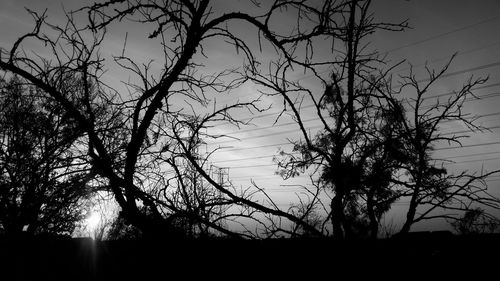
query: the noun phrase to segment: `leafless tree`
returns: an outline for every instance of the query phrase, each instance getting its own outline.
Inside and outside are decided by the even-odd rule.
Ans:
[[[235,189],[220,185],[204,168],[194,150],[199,137],[212,138],[221,136],[202,135],[202,129],[213,124],[229,123],[238,126],[244,123],[230,115],[236,110],[259,111],[257,100],[244,103],[221,105],[210,101],[208,93],[228,93],[248,79],[241,69],[256,73],[260,63],[256,51],[247,44],[248,36],[231,28],[233,22],[244,24],[255,31],[258,42],[267,41],[285,60],[304,66],[309,65],[308,54],[302,62],[294,56],[293,50],[300,47],[309,50],[313,38],[322,34],[336,32],[336,24],[329,18],[348,5],[344,2],[326,1],[320,5],[312,1],[279,1],[263,4],[252,1],[258,14],[235,11],[217,11],[209,0],[192,1],[108,0],[68,13],[66,26],[55,26],[47,22],[45,15],[30,11],[35,21],[34,30],[20,37],[10,49],[1,48],[0,67],[5,72],[16,74],[37,87],[64,108],[86,134],[88,153],[98,177],[104,180],[118,203],[126,220],[149,235],[179,233],[174,221],[185,217],[228,235],[234,234],[214,220],[236,216],[251,216],[256,211],[290,220],[318,236],[322,233],[299,218],[272,205],[261,204]],[[151,64],[126,55],[126,41],[120,54],[114,54],[113,59],[116,64],[133,76],[126,93],[111,88],[103,82],[102,76],[106,69],[105,59],[98,51],[106,37],[106,29],[126,22],[132,22],[151,29],[148,40],[159,45],[163,53],[161,71],[153,72]],[[209,185],[217,191],[218,205],[232,204],[244,208],[239,214],[227,214],[215,219],[199,215],[187,199],[180,207],[174,195],[189,189],[194,194],[196,182],[186,182],[186,165],[180,167],[178,159],[187,161],[190,170],[194,171]],[[219,39],[232,45],[245,58],[245,65],[215,73],[202,72],[205,41]],[[297,28],[291,33],[273,29],[272,22],[289,10],[298,12]],[[22,47],[27,38],[42,43],[51,54],[44,57],[28,54]],[[82,88],[76,93],[65,92],[61,86],[69,75],[78,79]],[[107,105],[105,117],[96,113],[95,102]],[[87,23],[81,26],[75,18],[87,17]],[[93,102],[89,97],[92,92],[98,93]],[[303,21],[308,22],[308,28],[303,28]],[[53,33],[43,33],[47,27]],[[74,97],[83,102],[75,102]]]
[[[380,30],[400,31],[406,28],[406,22],[396,24],[376,22],[370,11],[370,1],[352,0],[251,2],[254,7],[246,12],[228,10],[208,1],[108,0],[67,13],[67,25],[57,26],[49,23],[44,15],[29,10],[35,22],[33,31],[18,38],[10,48],[0,49],[0,67],[5,73],[17,75],[34,86],[47,98],[58,104],[84,134],[86,152],[96,177],[113,195],[121,210],[120,217],[147,236],[220,233],[233,236],[252,236],[251,232],[238,234],[226,227],[226,223],[249,219],[264,227],[266,235],[305,233],[318,236],[329,235],[328,224],[338,239],[359,235],[376,237],[382,216],[396,200],[409,196],[410,206],[403,232],[408,231],[414,222],[437,217],[433,212],[441,208],[463,210],[471,201],[496,208],[499,201],[488,195],[485,187],[475,185],[492,173],[451,175],[432,163],[432,146],[443,141],[459,143],[461,136],[446,137],[439,129],[440,123],[450,120],[462,121],[472,129],[481,129],[461,112],[464,100],[483,79],[471,80],[446,103],[438,102],[425,110],[422,104],[429,87],[445,72],[429,72],[430,78],[424,86],[411,74],[402,78],[403,86],[395,91],[390,74],[392,70],[378,53],[370,50],[369,35]],[[229,184],[221,184],[207,169],[208,160],[218,149],[200,155],[198,148],[203,141],[224,137],[210,133],[210,128],[217,125],[232,125],[238,127],[247,123],[235,117],[241,111],[260,112],[259,99],[229,104],[218,103],[215,97],[231,92],[250,80],[265,88],[266,93],[284,98],[283,114],[290,114],[298,124],[303,140],[294,142],[294,151],[284,152],[279,162],[284,178],[292,177],[312,167],[314,189],[306,191],[310,198],[300,207],[282,211],[260,186],[241,190]],[[106,31],[122,24],[136,24],[150,29],[146,39],[159,47],[162,59],[159,70],[150,62],[127,55],[127,37],[121,50],[110,58],[122,71],[130,75],[125,92],[106,84],[103,75],[109,68],[109,58],[99,53],[107,37]],[[215,71],[205,68],[208,41],[217,40],[231,45],[245,62],[230,69]],[[289,78],[299,68],[312,74],[324,84],[325,90],[319,95]],[[301,107],[305,99],[311,100],[323,129],[312,135],[304,123]],[[40,42],[49,55],[43,56],[32,55],[24,50],[24,41]],[[272,24],[282,16],[295,14],[297,20],[288,31]],[[405,109],[407,102],[399,93],[412,87],[417,94],[416,104],[409,110]],[[324,48],[324,41],[330,39],[332,56],[326,59],[314,55],[319,45]],[[260,57],[255,42],[260,49],[270,45],[276,55],[270,62]],[[319,200],[320,191],[327,191],[333,196],[327,205]],[[322,79],[320,69],[330,67],[332,71],[329,79]],[[238,29],[234,25],[242,25],[255,32],[255,38]],[[314,215],[318,209],[327,213],[321,224]],[[255,190],[266,202],[254,200]],[[417,208],[431,206],[417,216]],[[401,177],[401,171],[409,172],[410,177]]]
[[[464,235],[477,234],[491,233],[495,232],[498,228],[500,222],[498,218],[489,214],[480,208],[471,208],[466,210],[462,217],[452,220],[451,223],[457,233]]]
[[[400,162],[404,176],[397,181],[399,184],[398,193],[401,198],[409,198],[409,204],[405,222],[399,233],[407,233],[413,224],[425,220],[441,218],[450,219],[456,219],[473,204],[478,204],[488,208],[500,209],[500,200],[489,193],[485,179],[499,170],[477,172],[461,171],[455,173],[446,169],[447,159],[438,159],[434,154],[435,147],[442,144],[461,146],[463,140],[474,133],[482,132],[488,129],[476,124],[478,117],[464,111],[464,106],[466,101],[477,98],[474,94],[474,89],[486,82],[486,78],[471,78],[465,82],[461,88],[446,95],[433,93],[432,86],[444,76],[453,58],[440,70],[436,71],[426,68],[428,76],[425,80],[418,80],[410,68],[410,73],[401,77],[401,86],[397,92],[406,91],[411,98],[400,98],[398,103],[391,92],[389,100],[396,114],[400,115],[399,124],[393,127],[393,133],[398,136],[400,146],[405,152],[404,160]],[[467,129],[462,131],[452,132],[443,132],[441,126],[449,122],[463,124]]]
[[[381,71],[385,64],[382,57],[368,49],[368,36],[376,31],[385,30],[398,31],[406,28],[406,22],[396,24],[375,22],[369,9],[371,1],[339,1],[334,3],[340,7],[336,13],[325,15],[324,19],[331,28],[323,35],[341,46],[333,50],[334,60],[302,64],[324,83],[325,89],[322,95],[318,95],[299,83],[287,78],[295,62],[288,60],[277,61],[270,67],[276,71],[271,76],[257,75],[251,79],[268,88],[272,95],[281,95],[285,104],[284,112],[290,112],[302,132],[302,140],[294,141],[294,149],[290,152],[281,151],[282,157],[277,159],[281,175],[285,178],[296,176],[312,166],[315,177],[313,181],[315,188],[333,191],[327,218],[331,223],[334,236],[340,239],[352,235],[369,221],[372,235],[376,235],[381,215],[388,209],[393,198],[389,187],[393,169],[390,159],[395,157],[383,149],[385,144],[391,140],[390,136],[383,133],[389,131],[392,115],[383,95],[377,92],[381,88],[386,88],[389,83],[389,73],[391,69]],[[317,117],[323,127],[317,134],[311,133],[304,123],[301,108],[305,100],[312,102]],[[333,69],[330,81],[322,79],[315,67],[327,65]],[[312,199],[311,203],[318,202]]]
[[[1,171],[0,208],[0,226],[3,232],[13,235],[18,235],[24,232],[30,235],[44,233],[71,234],[85,214],[86,208],[86,201],[98,187],[90,185],[93,173],[85,156],[79,152],[78,143],[83,134],[70,117],[64,114],[60,106],[50,100],[45,99],[37,89],[25,84],[15,76],[6,81],[0,79],[0,167]]]
[[[431,87],[437,80],[445,75],[448,65],[438,72],[428,69],[429,78],[421,82],[411,73],[400,77],[402,85],[396,87],[390,72],[399,65],[387,66],[383,57],[369,48],[369,35],[380,30],[400,31],[406,27],[406,22],[396,24],[378,23],[370,12],[370,1],[341,1],[342,11],[328,19],[336,27],[324,35],[341,42],[334,61],[325,62],[333,69],[329,80],[323,80],[324,92],[320,95],[289,78],[298,63],[285,59],[273,62],[269,67],[275,72],[271,75],[249,73],[249,78],[267,88],[270,95],[278,95],[283,98],[285,106],[282,114],[291,114],[302,132],[302,139],[291,141],[294,145],[292,151],[281,151],[276,160],[281,169],[279,173],[286,179],[307,172],[313,174],[313,186],[317,189],[329,190],[333,193],[326,219],[330,220],[334,237],[341,239],[346,237],[363,236],[377,237],[382,216],[392,207],[394,202],[408,197],[410,201],[407,216],[401,232],[408,232],[412,224],[426,219],[455,218],[472,203],[498,209],[498,199],[488,194],[484,179],[496,171],[477,173],[462,172],[457,174],[449,173],[437,164],[432,153],[435,146],[442,143],[458,144],[467,134],[484,129],[474,124],[475,118],[464,113],[463,108],[465,100],[473,96],[474,87],[485,83],[486,79],[470,79],[444,102],[438,99],[433,103],[424,106],[424,99],[427,103],[432,95]],[[306,101],[310,101],[323,128],[312,134],[304,122],[302,107]],[[441,131],[440,124],[450,121],[461,122],[472,130],[450,135]],[[322,80],[316,68],[323,63],[311,62],[301,64]],[[412,101],[404,95],[410,91],[417,99]],[[309,210],[316,204],[320,204],[320,200],[310,200]]]

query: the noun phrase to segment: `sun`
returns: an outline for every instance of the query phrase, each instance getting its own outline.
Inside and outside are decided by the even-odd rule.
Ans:
[[[87,227],[90,231],[92,231],[96,229],[101,219],[99,213],[97,212],[92,212],[90,216],[86,219],[86,223]]]

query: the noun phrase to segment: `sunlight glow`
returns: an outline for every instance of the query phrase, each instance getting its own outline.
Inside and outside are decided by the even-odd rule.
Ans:
[[[88,230],[92,231],[96,229],[101,219],[99,214],[98,212],[94,212],[87,218],[86,223]]]

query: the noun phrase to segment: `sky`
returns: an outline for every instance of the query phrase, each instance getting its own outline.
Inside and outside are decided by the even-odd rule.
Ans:
[[[413,64],[416,77],[425,78],[423,66],[427,63],[431,68],[441,68],[452,55],[457,52],[457,57],[450,66],[449,72],[454,74],[441,80],[434,90],[436,94],[449,92],[458,89],[470,75],[479,76],[489,76],[488,86],[476,92],[478,96],[486,95],[483,100],[467,102],[466,111],[478,115],[488,115],[478,121],[481,125],[492,128],[492,132],[475,134],[465,141],[462,149],[449,148],[445,145],[437,149],[436,156],[456,161],[449,169],[476,171],[483,169],[492,170],[500,167],[500,140],[499,136],[500,116],[500,86],[494,85],[500,81],[500,2],[496,0],[469,1],[465,0],[387,0],[373,1],[372,8],[376,19],[386,22],[399,22],[407,19],[411,28],[403,32],[380,32],[372,36],[370,46],[386,54],[390,63],[406,62],[394,71],[394,75],[407,73],[409,64]],[[239,112],[239,119],[253,118],[252,125],[241,127],[219,127],[214,130],[236,137],[239,141],[227,138],[208,142],[205,150],[220,146],[226,147],[210,159],[213,165],[229,168],[229,177],[235,186],[245,187],[250,185],[250,180],[254,180],[257,185],[266,189],[281,208],[286,209],[302,190],[297,185],[310,184],[306,176],[285,181],[275,175],[276,167],[272,160],[279,148],[290,149],[287,139],[296,139],[298,126],[288,118],[282,118],[275,124],[276,113],[282,109],[282,101],[277,98],[263,97],[262,106],[272,106],[267,112],[251,114]],[[71,10],[85,3],[94,1],[62,0],[0,0],[0,48],[10,48],[17,37],[32,28],[31,18],[23,7],[42,12],[47,7],[50,22],[64,24],[62,9]],[[157,46],[144,38],[145,27],[128,23],[110,28],[102,52],[108,54],[121,52],[125,36],[128,36],[126,54],[140,62],[154,61],[153,70],[159,70],[161,58]],[[220,69],[241,64],[241,58],[229,46],[209,41],[206,48],[208,58],[204,62],[208,69]],[[216,98],[220,104],[248,100],[259,96],[259,87],[247,83],[228,95]],[[110,60],[106,65],[110,70],[105,77],[110,84],[124,90],[119,81],[125,81],[131,77],[119,69]],[[398,226],[405,213],[405,202],[399,202],[391,211],[386,220]],[[306,84],[314,91],[322,92],[322,85],[308,74],[297,74],[297,79]],[[236,8],[245,9],[245,1],[215,1],[215,8],[230,5]],[[500,196],[500,176],[491,178],[488,182],[491,193]],[[413,230],[441,229],[449,227],[441,222],[431,224],[427,223],[415,226]],[[304,109],[304,116],[310,129],[315,130],[319,124],[312,113]],[[459,124],[449,124],[445,130],[454,131],[462,130]],[[264,49],[261,58],[273,57],[272,51]],[[241,26],[239,31],[245,31],[246,27]],[[283,19],[283,26],[290,19]],[[29,41],[25,49],[32,47]]]

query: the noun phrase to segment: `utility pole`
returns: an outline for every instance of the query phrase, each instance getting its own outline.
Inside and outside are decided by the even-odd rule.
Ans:
[[[229,173],[229,167],[218,167],[212,164],[210,167],[210,172],[211,172],[210,176],[215,179],[216,179],[218,184],[223,188],[227,181],[228,183]],[[221,191],[218,191],[218,198],[221,199],[223,198],[223,195]]]
[[[217,183],[223,187],[228,180],[229,174],[229,167],[219,167],[212,164],[210,168],[211,174],[212,177],[217,179]]]

